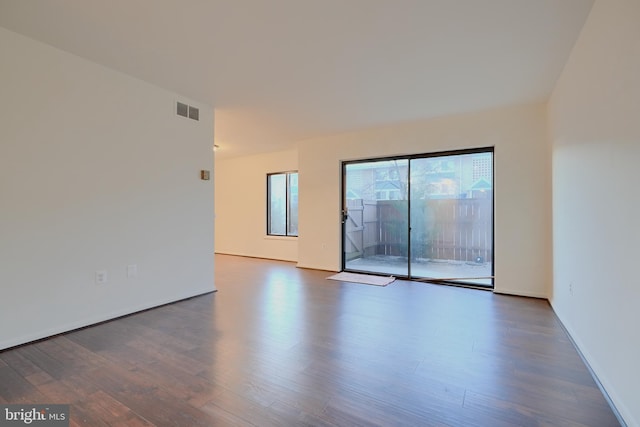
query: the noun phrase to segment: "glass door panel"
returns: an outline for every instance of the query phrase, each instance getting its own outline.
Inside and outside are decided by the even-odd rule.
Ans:
[[[412,278],[430,278],[453,282],[470,283],[476,285],[493,286],[493,152],[476,152],[474,153],[418,158],[411,159],[410,202],[411,210],[410,269]]]
[[[345,163],[343,167],[343,264],[345,270],[402,276],[409,276],[408,253],[409,249],[408,206],[408,159]]]

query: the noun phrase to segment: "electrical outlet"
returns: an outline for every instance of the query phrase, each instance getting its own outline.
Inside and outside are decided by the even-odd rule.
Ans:
[[[573,295],[573,282],[570,282],[569,285],[569,293],[572,297]]]
[[[108,281],[107,271],[105,270],[99,270],[95,272],[95,283],[98,284],[106,284]]]

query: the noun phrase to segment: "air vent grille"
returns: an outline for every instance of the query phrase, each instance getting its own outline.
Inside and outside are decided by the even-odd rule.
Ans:
[[[199,121],[199,109],[195,107],[179,102],[177,102],[176,107],[176,114],[183,117],[188,118]]]
[[[199,109],[195,107],[189,106],[189,110],[188,114],[190,119],[197,120],[199,120]]]
[[[189,106],[186,104],[179,102],[177,102],[177,115],[185,117],[188,117],[188,110]]]

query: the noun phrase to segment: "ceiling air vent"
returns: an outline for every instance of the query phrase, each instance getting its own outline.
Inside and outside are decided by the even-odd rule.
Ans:
[[[189,109],[188,114],[189,118],[195,120],[199,120],[199,109],[195,107],[191,106],[189,106]]]
[[[185,117],[188,117],[188,110],[189,106],[186,104],[179,102],[177,102],[177,115]]]
[[[195,107],[179,102],[177,102],[176,110],[176,114],[183,117],[188,118],[199,121],[199,109]]]

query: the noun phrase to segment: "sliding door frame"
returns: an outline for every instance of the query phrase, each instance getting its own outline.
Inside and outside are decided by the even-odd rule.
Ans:
[[[404,279],[426,281],[430,281],[419,277],[413,277],[411,270],[411,174],[411,160],[473,154],[490,153],[492,158],[491,167],[491,184],[492,188],[491,201],[491,248],[492,252],[491,273],[491,285],[452,280],[432,280],[433,282],[451,285],[484,289],[493,289],[495,281],[495,160],[495,147],[479,147],[474,148],[395,156],[381,157],[341,161],[341,265],[343,271],[382,275],[386,274],[351,269],[347,269],[345,233],[347,217],[347,184],[346,174],[348,165],[384,161],[407,160],[407,220],[408,234],[407,257],[407,275],[398,277]]]

